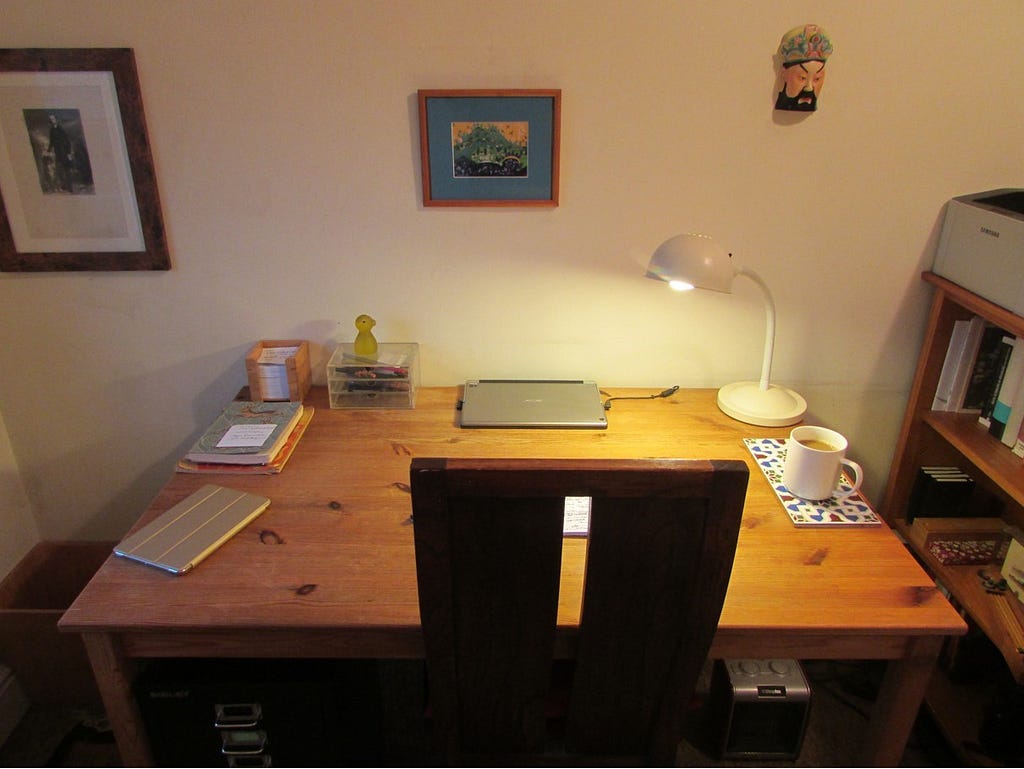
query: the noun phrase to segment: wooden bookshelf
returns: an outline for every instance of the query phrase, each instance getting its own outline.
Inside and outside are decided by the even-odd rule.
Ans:
[[[1016,682],[1024,684],[1024,625],[1013,595],[986,592],[979,575],[979,569],[998,579],[1001,563],[987,566],[950,566],[942,564],[929,552],[911,542],[905,513],[918,469],[926,465],[957,465],[970,474],[982,490],[1003,502],[1002,516],[1007,523],[1024,527],[1024,462],[979,424],[976,415],[930,410],[955,322],[978,316],[1016,336],[1024,336],[1024,319],[933,273],[925,272],[921,277],[935,288],[929,319],[880,512],[883,518],[906,538],[907,544],[956,602],[998,648]],[[975,740],[981,712],[987,702],[984,686],[971,697],[963,696],[971,687],[952,686],[938,670],[927,703],[954,746]],[[972,765],[992,765],[986,761],[964,755],[965,763]]]

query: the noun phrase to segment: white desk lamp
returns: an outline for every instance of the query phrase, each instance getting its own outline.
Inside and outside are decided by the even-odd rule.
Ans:
[[[646,276],[666,282],[678,292],[700,287],[731,294],[733,278],[744,275],[758,285],[763,293],[766,313],[766,332],[762,374],[759,382],[744,381],[725,385],[718,392],[718,406],[726,415],[746,423],[765,426],[784,426],[800,422],[806,410],[806,401],[796,392],[770,383],[775,327],[775,309],[771,293],[762,278],[751,270],[736,266],[729,255],[708,236],[686,234],[673,237],[661,244],[651,257]]]

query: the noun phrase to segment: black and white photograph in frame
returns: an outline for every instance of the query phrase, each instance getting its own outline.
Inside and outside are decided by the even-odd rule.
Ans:
[[[0,271],[110,270],[169,269],[169,260],[132,49],[4,49],[0,51],[0,215]]]
[[[39,176],[40,189],[44,195],[61,194],[91,195],[95,192],[88,150],[79,109],[52,108],[48,109],[24,109],[24,118]]]

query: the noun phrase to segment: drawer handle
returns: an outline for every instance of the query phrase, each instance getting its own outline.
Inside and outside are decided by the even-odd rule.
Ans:
[[[259,701],[249,703],[237,703],[215,704],[215,720],[214,727],[220,729],[251,728],[257,725],[262,715],[262,710]]]
[[[222,754],[230,756],[249,756],[261,754],[266,747],[267,735],[264,730],[229,730],[221,733],[222,741]]]

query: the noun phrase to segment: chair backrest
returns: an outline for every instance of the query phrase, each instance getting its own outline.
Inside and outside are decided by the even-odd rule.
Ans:
[[[565,735],[565,751],[594,756],[644,756],[658,763],[672,762],[688,704],[715,632],[731,571],[748,478],[747,465],[739,460],[600,460],[414,458],[411,479],[420,610],[425,642],[433,723],[449,762],[541,752],[545,749],[545,717],[556,631],[565,496],[592,497],[583,604]]]

